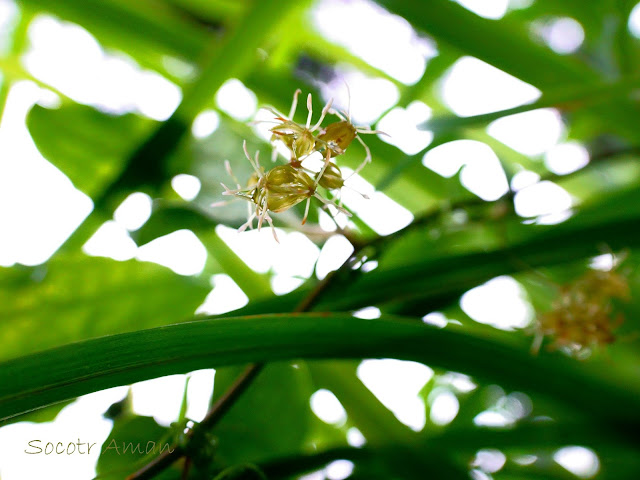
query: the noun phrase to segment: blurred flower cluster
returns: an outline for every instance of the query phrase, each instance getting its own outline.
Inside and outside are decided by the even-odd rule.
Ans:
[[[579,358],[587,357],[594,348],[608,345],[615,341],[614,330],[621,325],[624,319],[622,313],[616,313],[613,299],[629,300],[630,292],[628,282],[625,276],[612,269],[607,271],[597,270],[590,270],[571,284],[562,287],[559,298],[554,302],[551,310],[539,316],[536,328],[537,339],[533,346],[535,350],[539,349],[543,337],[548,335],[552,340],[549,346],[552,349],[558,349]]]

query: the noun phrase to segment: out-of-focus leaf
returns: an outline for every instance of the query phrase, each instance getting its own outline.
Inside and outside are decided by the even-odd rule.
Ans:
[[[188,229],[197,234],[206,230],[213,230],[218,223],[201,209],[193,204],[180,202],[171,203],[163,202],[156,202],[151,215],[147,222],[138,230],[132,234],[132,238],[141,246],[155,239],[173,232],[180,229]]]
[[[522,80],[542,89],[552,88],[562,85],[595,84],[601,76],[593,67],[575,57],[561,56],[544,46],[536,43],[531,39],[521,24],[504,20],[498,25],[492,20],[485,19],[448,0],[433,0],[427,4],[397,0],[378,0],[379,4],[410,21],[415,27],[424,31],[467,54],[478,58]],[[632,139],[636,133],[629,127],[637,122],[638,111],[628,103],[610,102],[611,103],[593,111],[601,116],[600,121],[610,121],[608,127]]]
[[[259,468],[250,464],[240,464],[223,470],[222,472],[215,476],[213,480],[267,480],[267,478]]]
[[[565,17],[569,17],[578,21],[585,32],[584,44],[603,42],[603,30],[611,27],[604,18],[616,16],[616,4],[630,3],[626,0],[613,2],[592,2],[587,4],[578,0],[566,0],[559,2],[552,0],[539,0],[523,9],[515,9],[507,13],[506,18],[524,23],[531,23],[535,21],[542,22]]]
[[[458,4],[445,0],[433,0],[427,4],[397,0],[377,0],[381,5],[409,20],[414,26],[459,49],[538,87],[554,86],[571,79],[578,81],[593,79],[596,77],[595,71],[576,59],[563,57],[549,49],[532,41],[526,33],[517,24],[505,22],[499,24],[474,14]],[[527,61],[522,62],[523,54]]]
[[[132,114],[117,116],[105,114],[90,107],[77,104],[67,104],[58,109],[52,110],[37,105],[32,108],[27,119],[27,124],[34,142],[44,157],[69,177],[76,187],[88,195],[93,197],[102,192],[124,167],[126,157],[144,136],[151,126],[151,122]]]
[[[197,60],[206,45],[215,38],[205,26],[165,3],[149,0],[130,2],[122,0],[93,0],[83,1],[75,0],[60,2],[53,0],[19,0],[19,4],[34,10],[50,13],[64,20],[76,23],[87,29],[105,47],[123,51],[145,66],[169,73],[170,69],[166,69],[166,57],[171,56],[190,62]]]
[[[353,310],[373,305],[383,305],[388,302],[396,302],[400,310],[395,312],[419,316],[444,307],[457,300],[463,292],[495,277],[545,266],[556,266],[598,255],[605,244],[614,251],[637,246],[639,238],[635,233],[640,211],[639,190],[630,189],[581,210],[574,217],[559,225],[522,225],[521,220],[515,219],[500,227],[500,236],[485,227],[471,233],[483,241],[471,245],[472,236],[467,235],[465,248],[431,249],[425,248],[425,242],[430,242],[433,235],[441,234],[437,226],[433,232],[432,221],[398,233],[380,257],[378,268],[355,278],[348,270],[334,280],[326,293],[313,309],[320,311]],[[313,287],[313,280],[305,286],[282,297],[252,303],[229,315],[281,312],[293,309]],[[505,232],[510,243],[504,244]]]
[[[312,413],[310,407],[309,398],[313,392],[309,375],[304,365],[295,365],[280,363],[275,363],[266,366],[254,383],[234,405],[215,428],[214,433],[217,438],[216,461],[223,465],[231,465],[242,462],[257,463],[273,457],[289,455],[301,450],[307,438]],[[243,367],[234,366],[216,369],[215,387],[212,403],[223,395],[242,371]]]
[[[316,59],[322,62],[327,61],[334,63],[349,64],[364,73],[379,78],[384,78],[392,82],[397,85],[399,82],[389,75],[374,67],[360,58],[354,55],[347,49],[330,42],[320,35],[312,31],[313,27],[309,25],[307,28],[300,31],[291,30],[290,41],[295,42],[296,48],[291,50],[298,55],[300,50],[306,50],[312,58]]]
[[[248,7],[247,2],[241,1],[215,0],[169,0],[169,3],[173,4],[189,12],[193,15],[197,15],[201,19],[211,21],[220,21],[222,20],[231,21],[235,20],[243,14]]]
[[[613,98],[628,96],[631,89],[636,88],[640,83],[640,78],[634,77],[615,82],[602,85],[576,85],[547,91],[540,100],[524,105],[490,113],[466,117],[446,116],[432,118],[423,124],[423,128],[436,132],[451,131],[456,129],[482,126],[500,118],[537,109],[554,107],[564,111],[571,111],[589,105],[607,103]]]
[[[394,444],[390,442],[386,446],[374,448],[367,446],[363,448],[344,447],[322,450],[316,453],[275,459],[260,465],[269,478],[290,478],[294,475],[298,475],[319,469],[337,460],[347,460],[354,463],[354,470],[348,478],[353,479],[372,480],[393,478],[399,480],[421,478],[428,472],[429,478],[446,480],[463,480],[468,478],[466,466],[451,462],[447,455],[432,449],[421,449],[412,444]]]
[[[1,269],[0,274],[0,331],[5,343],[0,354],[0,358],[5,359],[72,342],[103,335],[124,332],[181,321],[191,317],[210,289],[206,282],[192,277],[178,276],[166,268],[155,264],[135,261],[117,262],[110,259],[79,255],[71,256],[59,255],[44,265],[32,268]]]
[[[273,293],[267,276],[255,272],[244,263],[215,232],[216,221],[200,208],[192,204],[183,203],[177,204],[165,204],[161,203],[156,205],[149,220],[133,235],[139,244],[144,244],[164,235],[183,229],[188,229],[194,232],[203,243],[218,266],[231,277],[250,299],[269,297]]]
[[[433,442],[445,449],[454,449],[472,452],[480,448],[511,449],[544,448],[562,447],[568,445],[584,443],[588,437],[588,443],[591,448],[607,448],[613,446],[617,448],[624,447],[619,443],[619,439],[602,432],[602,436],[594,435],[593,426],[583,423],[573,423],[569,422],[557,424],[552,422],[522,422],[515,425],[503,427],[490,427],[460,428],[454,424],[442,430],[440,434],[428,439],[425,443]]]
[[[374,395],[360,380],[357,376],[357,362],[337,362],[327,361],[325,362],[309,362],[309,368],[315,383],[318,387],[327,389],[333,392],[343,405],[351,422],[360,430],[370,444],[379,445],[408,441],[414,436],[414,432],[400,422]]]
[[[119,479],[124,478],[129,474],[150,461],[162,451],[170,450],[172,441],[170,429],[160,426],[152,417],[138,416],[131,414],[127,414],[115,420],[111,433],[99,448],[101,453],[96,466],[96,471],[99,479]]]
[[[194,116],[207,105],[213,95],[228,78],[245,75],[256,61],[256,50],[262,47],[266,40],[277,31],[283,21],[287,20],[287,14],[296,9],[300,8],[301,4],[308,4],[308,0],[301,2],[294,2],[290,0],[281,0],[277,2],[270,0],[265,0],[254,4],[234,30],[224,40],[221,46],[216,46],[206,51],[206,56],[200,64],[201,72],[197,81],[189,85],[185,90],[182,101],[172,118],[190,123]]]
[[[381,262],[380,267],[352,284],[343,286],[341,299],[337,305],[333,304],[337,299],[332,299],[332,308],[359,307],[378,303],[383,298],[406,301],[420,298],[427,305],[431,299],[433,308],[441,307],[468,289],[494,277],[542,265],[557,265],[568,261],[597,255],[601,244],[609,244],[614,249],[637,246],[633,222],[623,221],[572,230],[551,229],[517,245],[487,253],[474,253],[451,257],[430,258],[423,261],[418,259],[418,250],[412,250],[414,256],[412,263],[387,269]]]
[[[271,296],[272,292],[267,275],[258,273],[252,270],[219,236],[213,229],[206,232],[202,232],[199,236],[210,254],[230,277],[234,280],[250,299],[263,298]]]
[[[169,159],[186,135],[195,117],[208,104],[215,93],[229,77],[241,76],[250,68],[256,57],[256,51],[287,16],[287,12],[293,9],[295,3],[289,0],[278,2],[278,9],[274,8],[275,3],[269,0],[257,3],[234,29],[226,36],[221,45],[209,45],[199,62],[200,72],[197,80],[187,85],[183,92],[183,99],[170,118],[155,128],[126,159],[124,168],[116,178],[96,201],[97,207],[95,211],[113,208],[113,200],[130,190],[146,186],[157,188],[166,178],[165,168]]]

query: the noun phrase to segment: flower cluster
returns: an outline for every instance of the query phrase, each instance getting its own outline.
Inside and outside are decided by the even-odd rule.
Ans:
[[[587,356],[593,348],[604,346],[613,343],[615,339],[614,330],[623,323],[622,313],[614,313],[613,299],[627,300],[629,296],[629,287],[626,277],[612,270],[607,271],[591,270],[572,284],[562,287],[560,296],[554,303],[551,311],[539,316],[536,328],[537,339],[534,349],[538,349],[544,336],[553,338],[550,348],[559,349],[571,355],[582,357]]]
[[[252,158],[244,142],[244,152],[254,171],[246,187],[242,187],[231,171],[230,164],[226,162],[227,170],[237,184],[234,190],[222,184],[225,190],[223,194],[245,199],[249,201],[249,217],[247,222],[240,227],[240,231],[253,227],[254,218],[258,220],[258,230],[266,220],[270,224],[275,239],[278,241],[269,212],[277,213],[284,211],[305,200],[307,201],[302,224],[306,222],[312,197],[318,199],[324,206],[331,205],[348,215],[347,211],[334,201],[323,197],[318,191],[319,186],[330,192],[340,191],[344,186],[345,180],[334,159],[344,153],[354,140],[358,140],[364,147],[366,154],[364,160],[354,173],[359,172],[371,159],[371,152],[358,134],[382,133],[366,127],[356,127],[351,122],[349,114],[342,114],[332,109],[332,99],[325,105],[317,122],[311,126],[313,114],[311,93],[307,98],[308,117],[305,125],[299,124],[293,120],[300,92],[299,88],[294,95],[293,101],[288,117],[271,108],[265,108],[274,114],[271,142],[274,147],[280,142],[286,146],[290,154],[289,162],[285,165],[277,165],[266,172],[259,162],[259,152]],[[322,168],[317,173],[303,166],[304,161],[316,152],[323,156]],[[322,128],[322,123],[328,114],[335,115],[340,119]],[[277,152],[274,148],[274,161]],[[256,209],[250,208],[252,203]]]

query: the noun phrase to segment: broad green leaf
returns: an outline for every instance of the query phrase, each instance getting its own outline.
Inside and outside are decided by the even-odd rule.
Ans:
[[[479,337],[456,328],[441,329],[397,317],[385,317],[375,320],[365,320],[342,314],[280,314],[282,315],[209,320],[185,323],[88,340],[0,363],[0,418],[6,418],[93,391],[156,377],[199,369],[252,362],[276,361],[297,358],[392,358],[422,362],[437,367],[469,374],[481,380],[495,381],[509,388],[547,395],[588,415],[592,422],[603,422],[607,428],[625,435],[640,423],[636,406],[640,387],[637,381],[611,369],[608,364],[595,362],[581,363],[558,354],[532,357],[526,344]],[[43,371],[42,364],[50,367]]]
[[[272,293],[267,275],[257,273],[250,269],[229,247],[218,235],[214,229],[217,222],[204,210],[194,204],[184,203],[169,203],[157,202],[150,218],[134,235],[134,239],[141,245],[149,242],[157,238],[181,229],[188,229],[194,232],[203,243],[211,257],[222,270],[228,274],[250,299],[269,297]]]
[[[216,461],[223,465],[232,465],[242,462],[256,463],[278,456],[290,455],[304,449],[312,416],[309,399],[313,392],[308,372],[304,366],[277,362],[266,366],[252,385],[234,405],[219,423],[213,431],[218,441],[218,447],[216,451]],[[216,369],[213,403],[230,387],[244,368],[240,366]]]
[[[184,229],[190,230],[197,234],[204,231],[214,229],[217,223],[209,214],[193,204],[184,202],[156,202],[153,207],[153,210],[149,219],[143,226],[132,234],[132,238],[140,245],[144,245],[155,239],[171,233],[177,230]]]
[[[117,176],[124,167],[126,158],[148,131],[152,123],[132,114],[117,116],[105,114],[90,107],[76,104],[65,104],[61,108],[52,110],[37,105],[33,107],[28,116],[27,124],[34,142],[45,158],[67,175],[77,188],[93,198],[101,193]]]
[[[357,377],[357,362],[348,362],[329,361],[325,362],[310,362],[309,366],[313,379],[317,386],[328,389],[337,396],[347,412],[349,419],[362,433],[370,444],[376,445],[406,441],[412,438],[413,432],[397,420],[394,416]]]
[[[77,255],[73,256],[58,256],[41,266],[29,268],[0,269],[0,331],[5,343],[0,354],[0,358],[5,359],[68,343],[108,334],[134,331],[138,329],[179,322],[191,317],[199,304],[203,302],[210,289],[206,282],[192,277],[178,276],[166,268],[155,264],[135,261],[118,262],[111,259]]]
[[[96,471],[99,479],[120,479],[140,468],[162,452],[172,449],[172,437],[170,429],[161,426],[151,417],[137,416],[130,413],[115,419],[111,433],[101,445],[97,445],[101,452],[96,467]]]

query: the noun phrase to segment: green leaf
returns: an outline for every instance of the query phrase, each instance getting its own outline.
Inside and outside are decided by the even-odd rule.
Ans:
[[[267,478],[259,468],[249,464],[244,464],[231,467],[223,471],[212,480],[267,480]]]
[[[218,223],[206,212],[197,206],[190,203],[180,202],[155,202],[150,218],[145,223],[141,228],[133,233],[132,237],[138,245],[144,245],[158,238],[181,229],[189,229],[197,235],[202,232],[213,230]]]
[[[451,462],[449,458],[441,452],[430,450],[417,450],[419,457],[411,454],[416,453],[415,444],[389,444],[382,447],[373,448],[369,446],[363,448],[343,447],[321,450],[314,453],[275,459],[260,465],[269,478],[288,478],[319,469],[337,460],[349,460],[355,464],[354,472],[347,478],[354,479],[404,479],[409,480],[423,477],[427,471],[430,479],[447,480],[465,480],[469,478],[466,466]]]
[[[152,417],[139,416],[128,414],[116,419],[111,432],[100,448],[101,453],[97,463],[96,470],[100,479],[123,478],[151,460],[161,452],[171,449],[172,439],[168,428],[160,426]]]
[[[87,106],[76,104],[66,104],[60,108],[53,110],[36,105],[31,110],[27,118],[27,126],[36,145],[44,157],[68,176],[75,186],[88,195],[94,197],[105,189],[118,175],[124,167],[126,157],[144,136],[151,126],[151,122],[132,114],[117,116],[105,114]]]
[[[370,444],[376,445],[408,441],[415,433],[399,421],[375,396],[360,380],[357,376],[358,362],[349,362],[327,361],[325,362],[310,362],[309,367],[314,381],[318,387],[325,388],[333,392],[344,407],[350,420],[361,432]]]
[[[163,2],[155,2],[151,0],[140,0],[132,3],[122,0],[73,0],[62,2],[51,0],[19,0],[19,4],[34,10],[44,10],[64,20],[76,23],[87,29],[106,48],[124,51],[144,66],[166,72],[166,59],[167,55],[188,61],[196,61],[201,54],[206,44],[212,41],[214,37],[205,26],[188,17],[178,10]]]
[[[216,451],[216,460],[225,466],[248,461],[254,463],[273,457],[289,455],[301,450],[307,438],[311,413],[309,398],[313,392],[308,372],[303,365],[293,365],[285,363],[275,363],[266,366],[252,385],[233,406],[215,428],[214,433],[219,441]],[[236,366],[216,369],[214,393],[213,403],[231,386],[244,368]]]
[[[155,264],[135,261],[118,262],[110,259],[80,255],[68,256],[59,255],[44,265],[32,268],[0,269],[0,317],[4,320],[0,325],[0,331],[4,342],[0,358],[5,359],[88,338],[179,322],[191,317],[210,289],[206,282],[195,278],[178,276],[166,268]]]
[[[30,412],[25,414],[10,418],[4,421],[0,421],[0,427],[2,427],[14,423],[21,422],[44,423],[53,421],[63,408],[76,401],[73,399],[36,410]]]
[[[601,81],[602,73],[597,71],[593,66],[580,60],[575,56],[568,57],[559,55],[543,45],[534,42],[528,32],[528,26],[522,22],[504,20],[497,25],[495,21],[482,18],[454,2],[447,0],[432,0],[426,4],[399,0],[378,0],[379,4],[409,20],[418,30],[422,30],[432,35],[438,40],[466,54],[473,56],[541,89],[555,88],[559,85],[583,85],[596,84]],[[599,116],[599,122],[630,138],[635,138],[635,132],[630,126],[637,122],[638,112],[624,107],[626,102],[611,102],[592,111]]]
[[[632,425],[640,425],[637,408],[640,386],[637,381],[612,370],[608,364],[594,362],[580,363],[559,354],[532,357],[526,343],[514,347],[513,342],[478,337],[458,329],[438,329],[413,320],[389,317],[373,320],[363,320],[343,314],[281,314],[281,315],[197,321],[88,340],[0,363],[0,418],[5,418],[94,391],[156,377],[199,369],[251,362],[275,361],[297,358],[393,358],[416,361],[450,370],[463,372],[484,380],[499,382],[509,388],[540,393],[549,396],[589,415],[591,419],[621,433],[633,431]]]
[[[564,87],[546,91],[540,100],[520,106],[490,113],[465,117],[448,116],[434,117],[423,124],[422,128],[438,133],[464,128],[483,126],[497,119],[508,116],[543,108],[555,107],[564,112],[569,112],[595,104],[607,103],[614,99],[628,95],[630,90],[640,85],[640,77],[631,77],[617,82],[584,86],[580,84],[569,87]]]
[[[377,269],[358,275],[347,269],[334,280],[314,309],[320,311],[351,310],[393,302],[400,308],[394,312],[422,316],[432,311],[448,306],[468,290],[500,275],[511,274],[545,266],[557,266],[599,255],[604,244],[614,251],[637,246],[640,239],[636,234],[640,213],[640,189],[630,189],[611,196],[605,201],[586,207],[569,220],[559,225],[523,225],[517,217],[504,224],[483,224],[475,231],[470,229],[463,231],[467,238],[455,234],[443,237],[445,249],[425,248],[426,239],[444,234],[442,227],[433,223],[433,216],[427,215],[412,226],[389,237],[382,237],[378,244],[382,251]],[[292,310],[313,287],[315,282],[311,280],[302,288],[281,297],[252,303],[228,315],[242,315]],[[449,246],[462,243],[460,251]],[[505,231],[510,243],[504,246]],[[377,252],[376,246],[369,251]]]
[[[140,244],[144,244],[159,237],[181,229],[188,229],[194,232],[206,247],[209,254],[215,261],[235,282],[245,293],[249,299],[270,297],[272,292],[267,275],[257,273],[250,269],[217,234],[214,229],[217,222],[206,212],[201,208],[193,204],[184,203],[172,204],[161,202],[156,202],[151,217],[132,237]]]
[[[456,3],[446,0],[432,0],[428,4],[398,0],[378,0],[378,3],[391,11],[408,19],[415,27],[428,33],[465,53],[476,57],[498,68],[538,87],[554,86],[567,81],[588,81],[597,77],[595,71],[574,58],[563,57],[542,45],[534,43],[526,31],[517,23],[504,21],[498,25],[493,21],[482,18]]]

